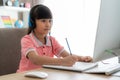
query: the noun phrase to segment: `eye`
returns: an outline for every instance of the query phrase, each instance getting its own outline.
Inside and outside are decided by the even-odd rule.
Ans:
[[[46,20],[44,19],[40,20],[43,22],[46,22]]]
[[[50,19],[49,22],[52,23],[53,21],[54,20]]]

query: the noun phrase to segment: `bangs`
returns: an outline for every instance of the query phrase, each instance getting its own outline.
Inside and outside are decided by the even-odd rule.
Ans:
[[[35,11],[34,13],[36,14],[34,15],[36,19],[52,19],[52,14],[50,10],[46,7],[38,7]]]

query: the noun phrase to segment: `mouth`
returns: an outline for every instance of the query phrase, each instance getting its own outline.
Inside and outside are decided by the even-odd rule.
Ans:
[[[51,29],[44,29],[45,31],[49,31]]]

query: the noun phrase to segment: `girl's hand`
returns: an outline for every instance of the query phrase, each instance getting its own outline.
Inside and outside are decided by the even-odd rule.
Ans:
[[[64,57],[62,60],[62,64],[60,65],[65,66],[71,66],[75,64],[75,62],[79,61],[78,60],[78,57],[73,55],[69,55],[71,56]]]
[[[89,56],[80,56],[79,61],[87,62],[91,62],[92,60],[93,59]]]
[[[76,58],[77,61],[87,62],[91,62],[92,60],[93,59],[89,56],[80,56],[73,54],[72,57],[73,55],[75,59]]]

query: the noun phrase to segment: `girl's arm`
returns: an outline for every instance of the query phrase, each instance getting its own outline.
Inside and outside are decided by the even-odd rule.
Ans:
[[[37,55],[34,51],[30,51],[27,56],[28,59],[32,62],[37,65],[57,65],[68,66],[72,66],[76,61],[80,61],[89,62],[93,59],[92,58],[88,56],[84,56],[70,55],[67,51],[63,51],[60,56],[63,58],[55,58],[47,56],[41,56]]]
[[[76,58],[76,60],[86,62],[91,62],[92,60],[93,59],[89,56],[80,56],[73,54],[71,55],[75,57],[73,58]],[[59,55],[63,57],[70,56],[70,52],[69,54],[68,52],[64,50],[61,54],[62,55]]]
[[[28,59],[32,62],[37,65],[50,65],[48,64],[53,65],[58,65],[67,66],[71,66],[77,61],[75,57],[74,56],[70,56],[66,54],[63,54],[64,58],[55,58],[47,56],[41,56],[37,55],[34,51],[30,51],[27,56]],[[66,53],[66,52],[65,51],[65,53]]]

